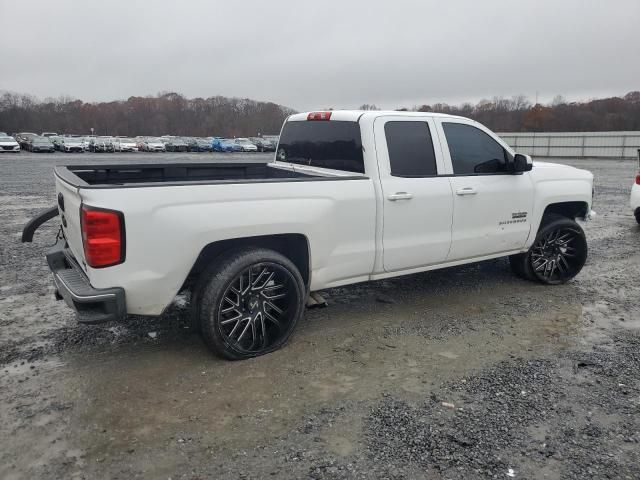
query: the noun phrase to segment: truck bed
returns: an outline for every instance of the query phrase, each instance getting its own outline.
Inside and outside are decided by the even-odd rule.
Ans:
[[[260,162],[231,162],[227,163],[189,163],[97,165],[79,165],[59,166],[55,168],[56,175],[72,186],[84,188],[111,188],[196,184],[235,183],[323,180],[345,180],[345,176],[305,172]]]

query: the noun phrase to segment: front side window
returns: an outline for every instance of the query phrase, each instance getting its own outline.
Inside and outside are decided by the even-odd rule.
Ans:
[[[364,173],[364,165],[360,127],[356,121],[290,121],[285,124],[281,135],[276,158],[279,161],[359,173]]]
[[[454,174],[460,175],[508,173],[509,153],[498,143],[483,131],[470,125],[456,123],[444,122],[443,126],[451,157]]]
[[[422,121],[389,121],[384,126],[392,176],[403,177],[421,177],[437,175],[436,160],[429,125]]]

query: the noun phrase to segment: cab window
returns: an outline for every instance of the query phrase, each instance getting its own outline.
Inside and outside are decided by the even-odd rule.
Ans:
[[[501,145],[483,131],[473,126],[459,123],[444,122],[443,126],[451,157],[454,174],[459,175],[482,174],[493,174],[508,173],[509,154]]]
[[[280,138],[276,159],[279,161],[324,168],[341,170],[358,173],[365,173],[360,126],[357,122],[349,121],[333,121],[290,121],[285,124]]]
[[[437,175],[436,161],[432,139],[428,123],[421,121],[389,121],[384,126],[392,176],[401,177],[424,177]]]

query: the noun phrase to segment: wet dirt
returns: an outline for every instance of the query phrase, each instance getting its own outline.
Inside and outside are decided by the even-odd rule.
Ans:
[[[53,202],[52,164],[79,161],[76,155],[0,157],[0,419],[0,478],[511,478],[640,478],[640,349],[637,278],[640,272],[640,231],[626,203],[636,167],[633,161],[589,160],[562,161],[595,172],[597,218],[585,226],[590,249],[588,264],[574,282],[550,288],[515,278],[504,259],[325,291],[329,308],[309,310],[289,344],[277,353],[245,362],[226,362],[213,357],[189,328],[188,299],[183,298],[161,319],[132,317],[122,324],[78,325],[64,302],[55,302],[43,252],[56,234],[53,223],[37,233],[34,245],[19,244],[21,224]],[[135,161],[171,160],[170,154],[135,157]],[[114,155],[108,162],[130,162],[134,156]],[[203,153],[197,159],[217,158]]]

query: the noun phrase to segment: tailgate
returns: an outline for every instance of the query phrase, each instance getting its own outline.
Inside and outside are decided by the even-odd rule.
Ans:
[[[55,178],[57,203],[60,214],[60,219],[65,238],[68,244],[69,248],[80,265],[86,269],[85,264],[81,227],[80,214],[80,209],[82,201],[78,188],[71,185],[61,179],[56,174]]]

